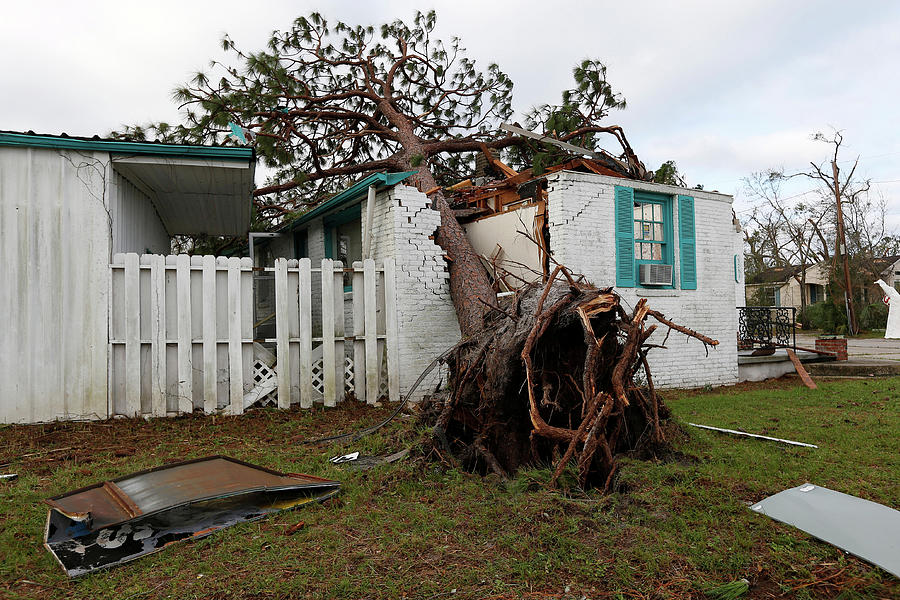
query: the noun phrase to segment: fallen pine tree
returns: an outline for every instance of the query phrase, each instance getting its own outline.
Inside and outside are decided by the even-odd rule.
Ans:
[[[609,489],[617,468],[617,457],[623,453],[654,454],[666,449],[664,425],[670,413],[656,392],[647,358],[649,350],[666,345],[647,343],[659,324],[647,324],[648,318],[712,347],[719,342],[669,320],[641,299],[629,314],[611,288],[599,289],[574,276],[564,267],[558,265],[545,284],[528,284],[518,291],[507,306],[494,307],[483,329],[459,344],[448,360],[450,390],[439,410],[433,412],[433,451],[442,460],[506,477],[525,465],[554,465],[550,485],[554,487],[567,465],[576,465],[580,486]]]

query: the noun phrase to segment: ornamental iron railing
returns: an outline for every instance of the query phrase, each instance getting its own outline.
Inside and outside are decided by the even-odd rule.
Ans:
[[[738,346],[741,351],[756,348],[783,347],[789,347],[796,350],[796,307],[744,306],[738,308],[739,317],[738,332]]]

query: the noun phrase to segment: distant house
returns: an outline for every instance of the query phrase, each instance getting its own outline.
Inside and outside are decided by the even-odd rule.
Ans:
[[[801,289],[802,269],[798,266],[773,267],[747,278],[745,287],[746,293],[745,303],[749,306],[755,305],[781,307],[794,307],[798,309],[804,304],[808,305],[826,300],[829,264],[818,264],[807,267],[804,284]]]
[[[110,415],[110,328],[111,260],[116,253],[169,254],[171,237],[180,234],[245,235],[250,227],[250,200],[255,164],[254,151],[247,148],[138,143],[91,138],[0,131],[0,312],[8,322],[0,341],[0,422],[33,422],[64,418],[104,418]],[[137,322],[134,334],[139,343],[142,332],[150,331],[150,322]],[[135,289],[147,289],[147,270],[135,282]],[[129,354],[129,360],[146,361],[149,355]]]
[[[880,270],[880,278],[888,285],[900,291],[900,256],[890,256],[875,260],[875,268]],[[870,296],[876,296],[881,294],[881,290],[877,288],[873,287],[868,290]]]
[[[806,305],[826,300],[830,263],[824,262],[806,267],[804,284],[801,291],[802,268],[797,266],[774,267],[747,278],[746,287],[746,305],[755,305],[802,308],[801,296],[805,298]],[[900,291],[900,256],[889,256],[873,260],[873,269],[879,273],[879,278],[889,285]],[[863,301],[868,303],[877,301],[882,295],[881,290],[873,282],[867,282],[862,291]]]

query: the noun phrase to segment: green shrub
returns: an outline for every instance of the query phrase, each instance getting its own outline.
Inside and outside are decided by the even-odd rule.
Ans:
[[[888,313],[888,306],[881,302],[866,305],[861,312],[859,322],[860,327],[865,330],[882,329],[886,328]]]
[[[801,318],[806,320],[810,328],[820,330],[824,333],[829,334],[837,334],[842,327],[845,332],[847,322],[846,315],[842,309],[829,301],[823,301],[808,305]]]

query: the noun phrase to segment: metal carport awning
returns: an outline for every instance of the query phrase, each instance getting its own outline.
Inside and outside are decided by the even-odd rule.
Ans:
[[[114,169],[150,197],[169,235],[244,235],[249,229],[255,161],[245,160],[159,156],[111,155]]]

